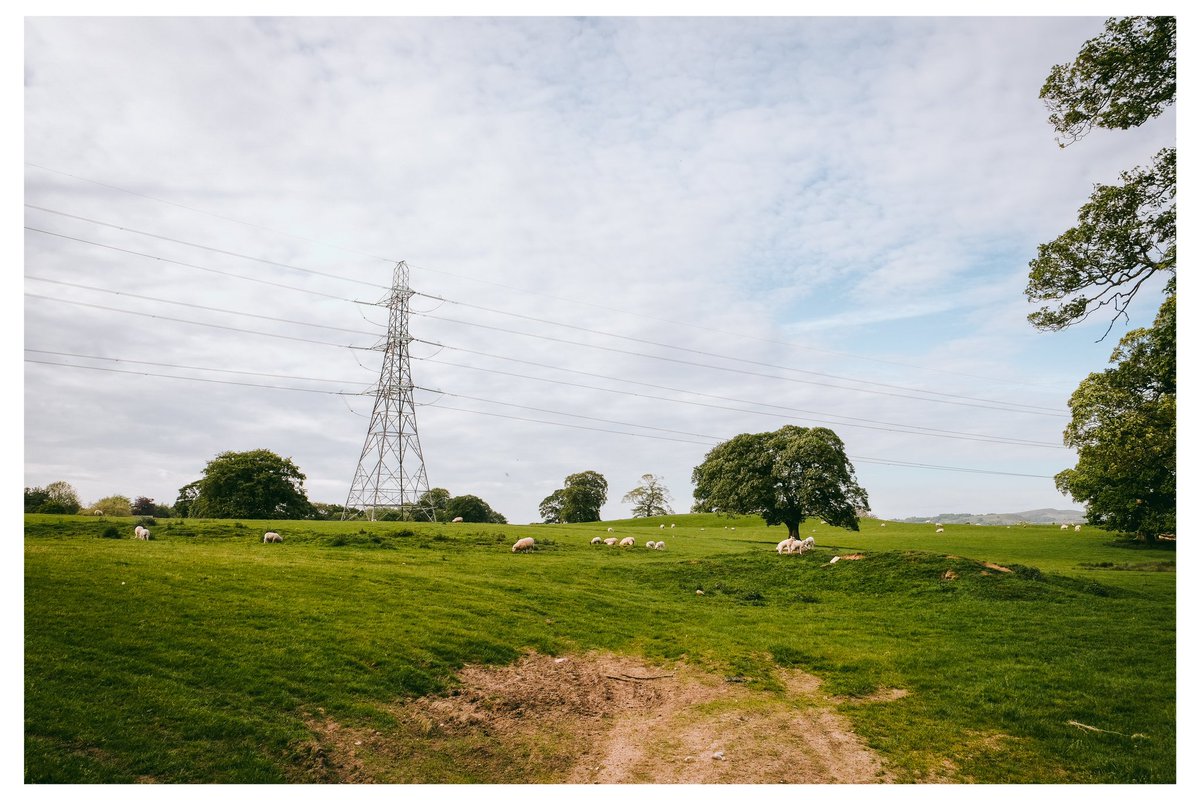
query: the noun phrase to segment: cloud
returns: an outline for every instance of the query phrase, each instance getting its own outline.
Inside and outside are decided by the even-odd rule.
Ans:
[[[886,422],[1058,441],[1062,418],[1024,416],[842,388],[853,384],[748,362],[936,391],[1063,408],[1071,387],[1111,349],[1074,336],[1040,337],[1024,323],[1023,271],[1036,246],[1066,227],[1095,180],[1109,180],[1173,137],[1170,121],[1058,150],[1036,95],[1049,65],[1069,59],[1102,22],[1083,18],[44,18],[26,19],[25,143],[27,204],[26,221],[26,274],[122,292],[121,296],[29,279],[25,304],[25,347],[125,360],[123,364],[61,356],[48,361],[345,392],[321,394],[32,364],[25,365],[26,484],[68,479],[89,499],[117,492],[168,501],[220,451],[266,447],[296,460],[315,500],[344,501],[366,430],[371,398],[357,394],[378,376],[377,344],[388,319],[379,307],[397,259],[409,261],[414,289],[455,302],[414,299],[413,350],[419,429],[430,480],[458,494],[478,494],[514,522],[536,520],[537,503],[571,473],[595,468],[610,478],[609,518],[627,513],[618,500],[646,471],[663,475],[680,508],[688,506],[690,472],[713,440],[620,425],[618,421],[721,438],[790,421],[496,374],[500,371],[693,401],[699,392]],[[1067,503],[1048,481],[864,466],[877,512],[899,516],[961,509],[989,498],[1034,507]],[[1069,453],[834,426],[859,455],[1051,475]],[[238,371],[243,375],[132,365],[133,360]],[[612,430],[622,435],[488,416],[482,412]],[[652,341],[743,359],[739,362],[651,345]],[[437,400],[429,388],[482,399]],[[566,323],[591,333],[482,309]],[[488,401],[570,412],[557,416]]]

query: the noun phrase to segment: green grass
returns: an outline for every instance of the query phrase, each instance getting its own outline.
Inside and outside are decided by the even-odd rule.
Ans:
[[[311,759],[315,737],[304,720],[319,716],[409,737],[414,760],[427,774],[397,773],[402,780],[520,782],[552,779],[552,773],[437,745],[403,729],[384,709],[397,701],[446,689],[463,663],[508,664],[530,649],[551,654],[609,649],[665,662],[680,658],[774,694],[780,690],[776,666],[796,666],[822,677],[827,694],[860,698],[886,686],[907,689],[907,697],[887,703],[842,704],[841,710],[902,781],[1170,783],[1175,781],[1175,582],[1173,549],[1130,547],[1103,531],[953,526],[936,535],[932,525],[866,522],[859,533],[817,526],[815,555],[783,558],[773,552],[783,533],[754,519],[692,515],[572,526],[510,526],[356,522],[160,521],[149,543],[132,540],[133,522],[27,514],[25,538],[25,781],[33,783],[135,782],[244,783],[330,779]],[[639,540],[634,551],[587,544],[610,526]],[[537,553],[514,556],[510,544],[524,534],[539,540]],[[830,556],[856,552],[867,558],[828,565]],[[284,545],[261,544],[267,529],[280,531]],[[646,551],[645,538],[664,539],[667,551]],[[1010,573],[984,568],[980,561],[1009,567]],[[104,536],[116,524],[123,539]]]

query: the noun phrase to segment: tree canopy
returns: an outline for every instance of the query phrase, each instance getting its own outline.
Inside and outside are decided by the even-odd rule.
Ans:
[[[800,524],[808,517],[816,517],[832,525],[858,531],[858,510],[869,510],[867,494],[858,484],[841,440],[832,430],[823,427],[805,428],[789,425],[770,433],[742,434],[716,446],[707,454],[702,464],[694,468],[692,477],[697,509],[733,514],[758,514],[770,525],[785,524],[790,537],[798,537]]]
[[[1078,223],[1051,242],[1039,246],[1037,257],[1031,261],[1026,296],[1030,301],[1047,304],[1029,315],[1030,323],[1042,330],[1058,330],[1087,319],[1093,312],[1108,306],[1114,322],[1121,317],[1142,285],[1157,273],[1170,273],[1165,289],[1170,296],[1175,293],[1176,253],[1176,148],[1161,149],[1150,167],[1138,167],[1122,172],[1120,185],[1096,185],[1088,202],[1080,210]],[[1072,64],[1054,66],[1041,92],[1062,146],[1078,141],[1094,127],[1128,129],[1159,115],[1175,102],[1176,21],[1174,17],[1129,17],[1108,19],[1104,34],[1086,42]]]
[[[467,494],[449,498],[443,506],[443,513],[447,521],[459,517],[465,522],[507,524],[506,518],[491,508],[489,504],[477,496]]]
[[[182,487],[176,509],[183,508],[189,517],[259,519],[303,519],[311,515],[311,508],[303,487],[305,477],[291,460],[264,449],[250,451],[222,453],[208,463],[200,480]]]
[[[1116,366],[1088,376],[1070,398],[1072,418],[1064,434],[1065,443],[1079,451],[1078,465],[1056,475],[1058,489],[1086,505],[1088,523],[1107,529],[1133,533],[1150,542],[1160,533],[1176,531],[1176,303],[1170,296],[1163,304],[1152,327],[1134,330],[1124,337],[1110,359]]]
[[[666,515],[673,513],[669,504],[670,494],[664,485],[661,477],[646,473],[641,476],[640,485],[626,493],[622,499],[622,503],[633,503],[633,509],[632,516],[636,518]]]
[[[543,500],[539,506],[539,511],[545,523],[571,523],[599,521],[601,508],[607,500],[608,481],[599,473],[591,470],[566,476],[563,488],[557,490]]]
[[[115,495],[99,499],[89,507],[92,512],[99,512],[104,515],[111,516],[129,516],[134,514],[131,502],[127,496]]]
[[[41,513],[74,514],[80,511],[81,505],[77,493],[71,485],[64,481],[55,481],[44,487],[25,488],[24,497],[24,508],[26,513]]]

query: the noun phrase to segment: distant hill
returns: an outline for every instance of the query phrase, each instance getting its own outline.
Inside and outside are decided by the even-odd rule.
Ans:
[[[977,514],[957,513],[946,513],[928,517],[910,517],[899,521],[918,523],[927,522],[939,522],[945,524],[1015,525],[1023,523],[1028,524],[1082,524],[1084,520],[1083,512],[1075,509],[1065,510],[1045,508],[1020,512]]]

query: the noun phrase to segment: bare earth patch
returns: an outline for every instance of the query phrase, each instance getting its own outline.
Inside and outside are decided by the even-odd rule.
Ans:
[[[448,782],[452,780],[525,783],[883,783],[891,781],[879,758],[857,737],[835,706],[819,694],[820,679],[797,670],[780,670],[785,695],[751,689],[683,664],[664,669],[629,657],[590,653],[559,658],[533,654],[508,667],[466,667],[458,673],[462,684],[447,696],[419,698],[390,709],[402,727],[435,747],[485,761],[475,772],[449,776],[397,772],[386,765],[423,758],[411,743],[390,743],[376,731],[346,730],[327,720],[310,720],[329,779],[341,782]],[[902,690],[888,690],[854,702],[882,702],[904,696]]]

